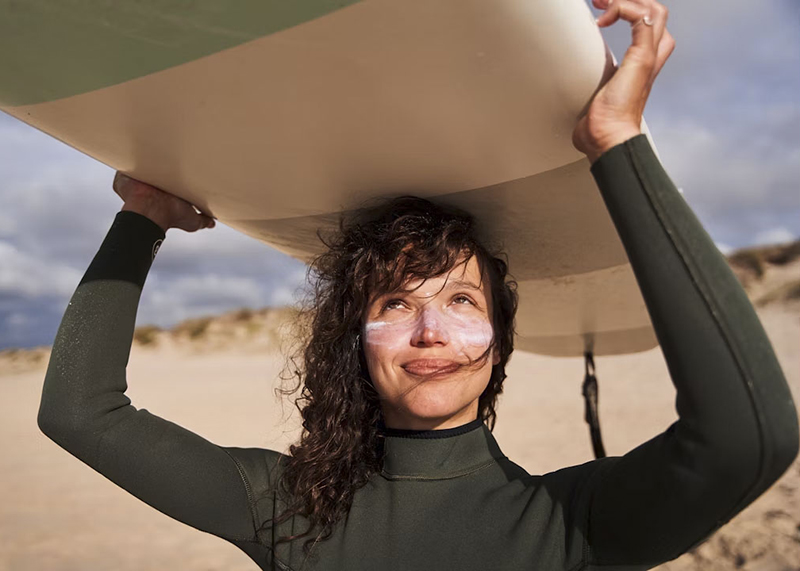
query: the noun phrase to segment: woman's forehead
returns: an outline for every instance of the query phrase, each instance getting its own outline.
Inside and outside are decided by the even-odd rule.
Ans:
[[[463,289],[472,290],[476,292],[484,293],[486,280],[482,274],[480,265],[476,256],[459,260],[453,268],[441,275],[430,277],[418,277],[414,276],[401,280],[398,288],[380,293],[376,297],[382,297],[393,293],[406,292],[415,292],[428,295],[434,295],[440,291],[455,289]]]
[[[449,271],[442,275],[428,278],[415,278],[404,281],[403,289],[433,288],[440,287],[438,288],[466,287],[474,289],[483,290],[482,278],[480,268],[475,256],[466,261],[461,261]]]

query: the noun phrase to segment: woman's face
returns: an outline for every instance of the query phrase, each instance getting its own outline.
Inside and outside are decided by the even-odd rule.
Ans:
[[[389,293],[372,300],[367,310],[362,333],[364,351],[370,376],[381,399],[385,422],[388,427],[423,430],[448,428],[463,425],[477,418],[478,400],[490,379],[492,366],[500,361],[495,350],[485,362],[468,367],[460,366],[476,360],[487,350],[493,339],[491,298],[487,291],[488,279],[482,279],[477,260],[473,256],[467,263],[457,266],[448,274],[423,281],[415,280],[405,284],[404,291]]]

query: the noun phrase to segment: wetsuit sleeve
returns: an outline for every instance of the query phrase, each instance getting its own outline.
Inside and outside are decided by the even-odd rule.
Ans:
[[[133,406],[126,394],[126,369],[133,337],[136,314],[143,284],[157,250],[165,236],[163,229],[147,218],[134,212],[120,212],[69,303],[55,339],[44,383],[38,419],[41,430],[60,446],[126,490],[165,514],[196,528],[230,540],[250,540],[255,536],[249,488],[239,465],[233,458],[237,451],[220,447],[177,425]]]
[[[623,456],[603,461],[588,503],[588,563],[593,566],[622,565],[649,567],[675,558],[703,540],[747,506],[780,477],[798,453],[798,421],[791,393],[770,343],[747,296],[727,264],[657,159],[645,135],[639,135],[607,151],[590,168],[627,252],[677,392],[676,404],[679,420],[661,434]]]

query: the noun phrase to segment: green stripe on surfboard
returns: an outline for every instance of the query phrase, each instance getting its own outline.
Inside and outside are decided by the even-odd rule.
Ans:
[[[47,102],[113,85],[187,62],[308,21],[355,3],[360,0],[22,0],[0,0],[0,106],[7,107]]]

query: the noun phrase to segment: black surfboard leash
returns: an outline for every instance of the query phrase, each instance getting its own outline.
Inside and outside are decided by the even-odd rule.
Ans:
[[[595,373],[595,368],[592,350],[587,350],[584,355],[585,357],[585,376],[582,388],[582,392],[585,400],[585,420],[589,425],[592,444],[594,452],[596,458],[604,458],[606,455],[602,440],[599,422],[598,399],[598,385]]]

